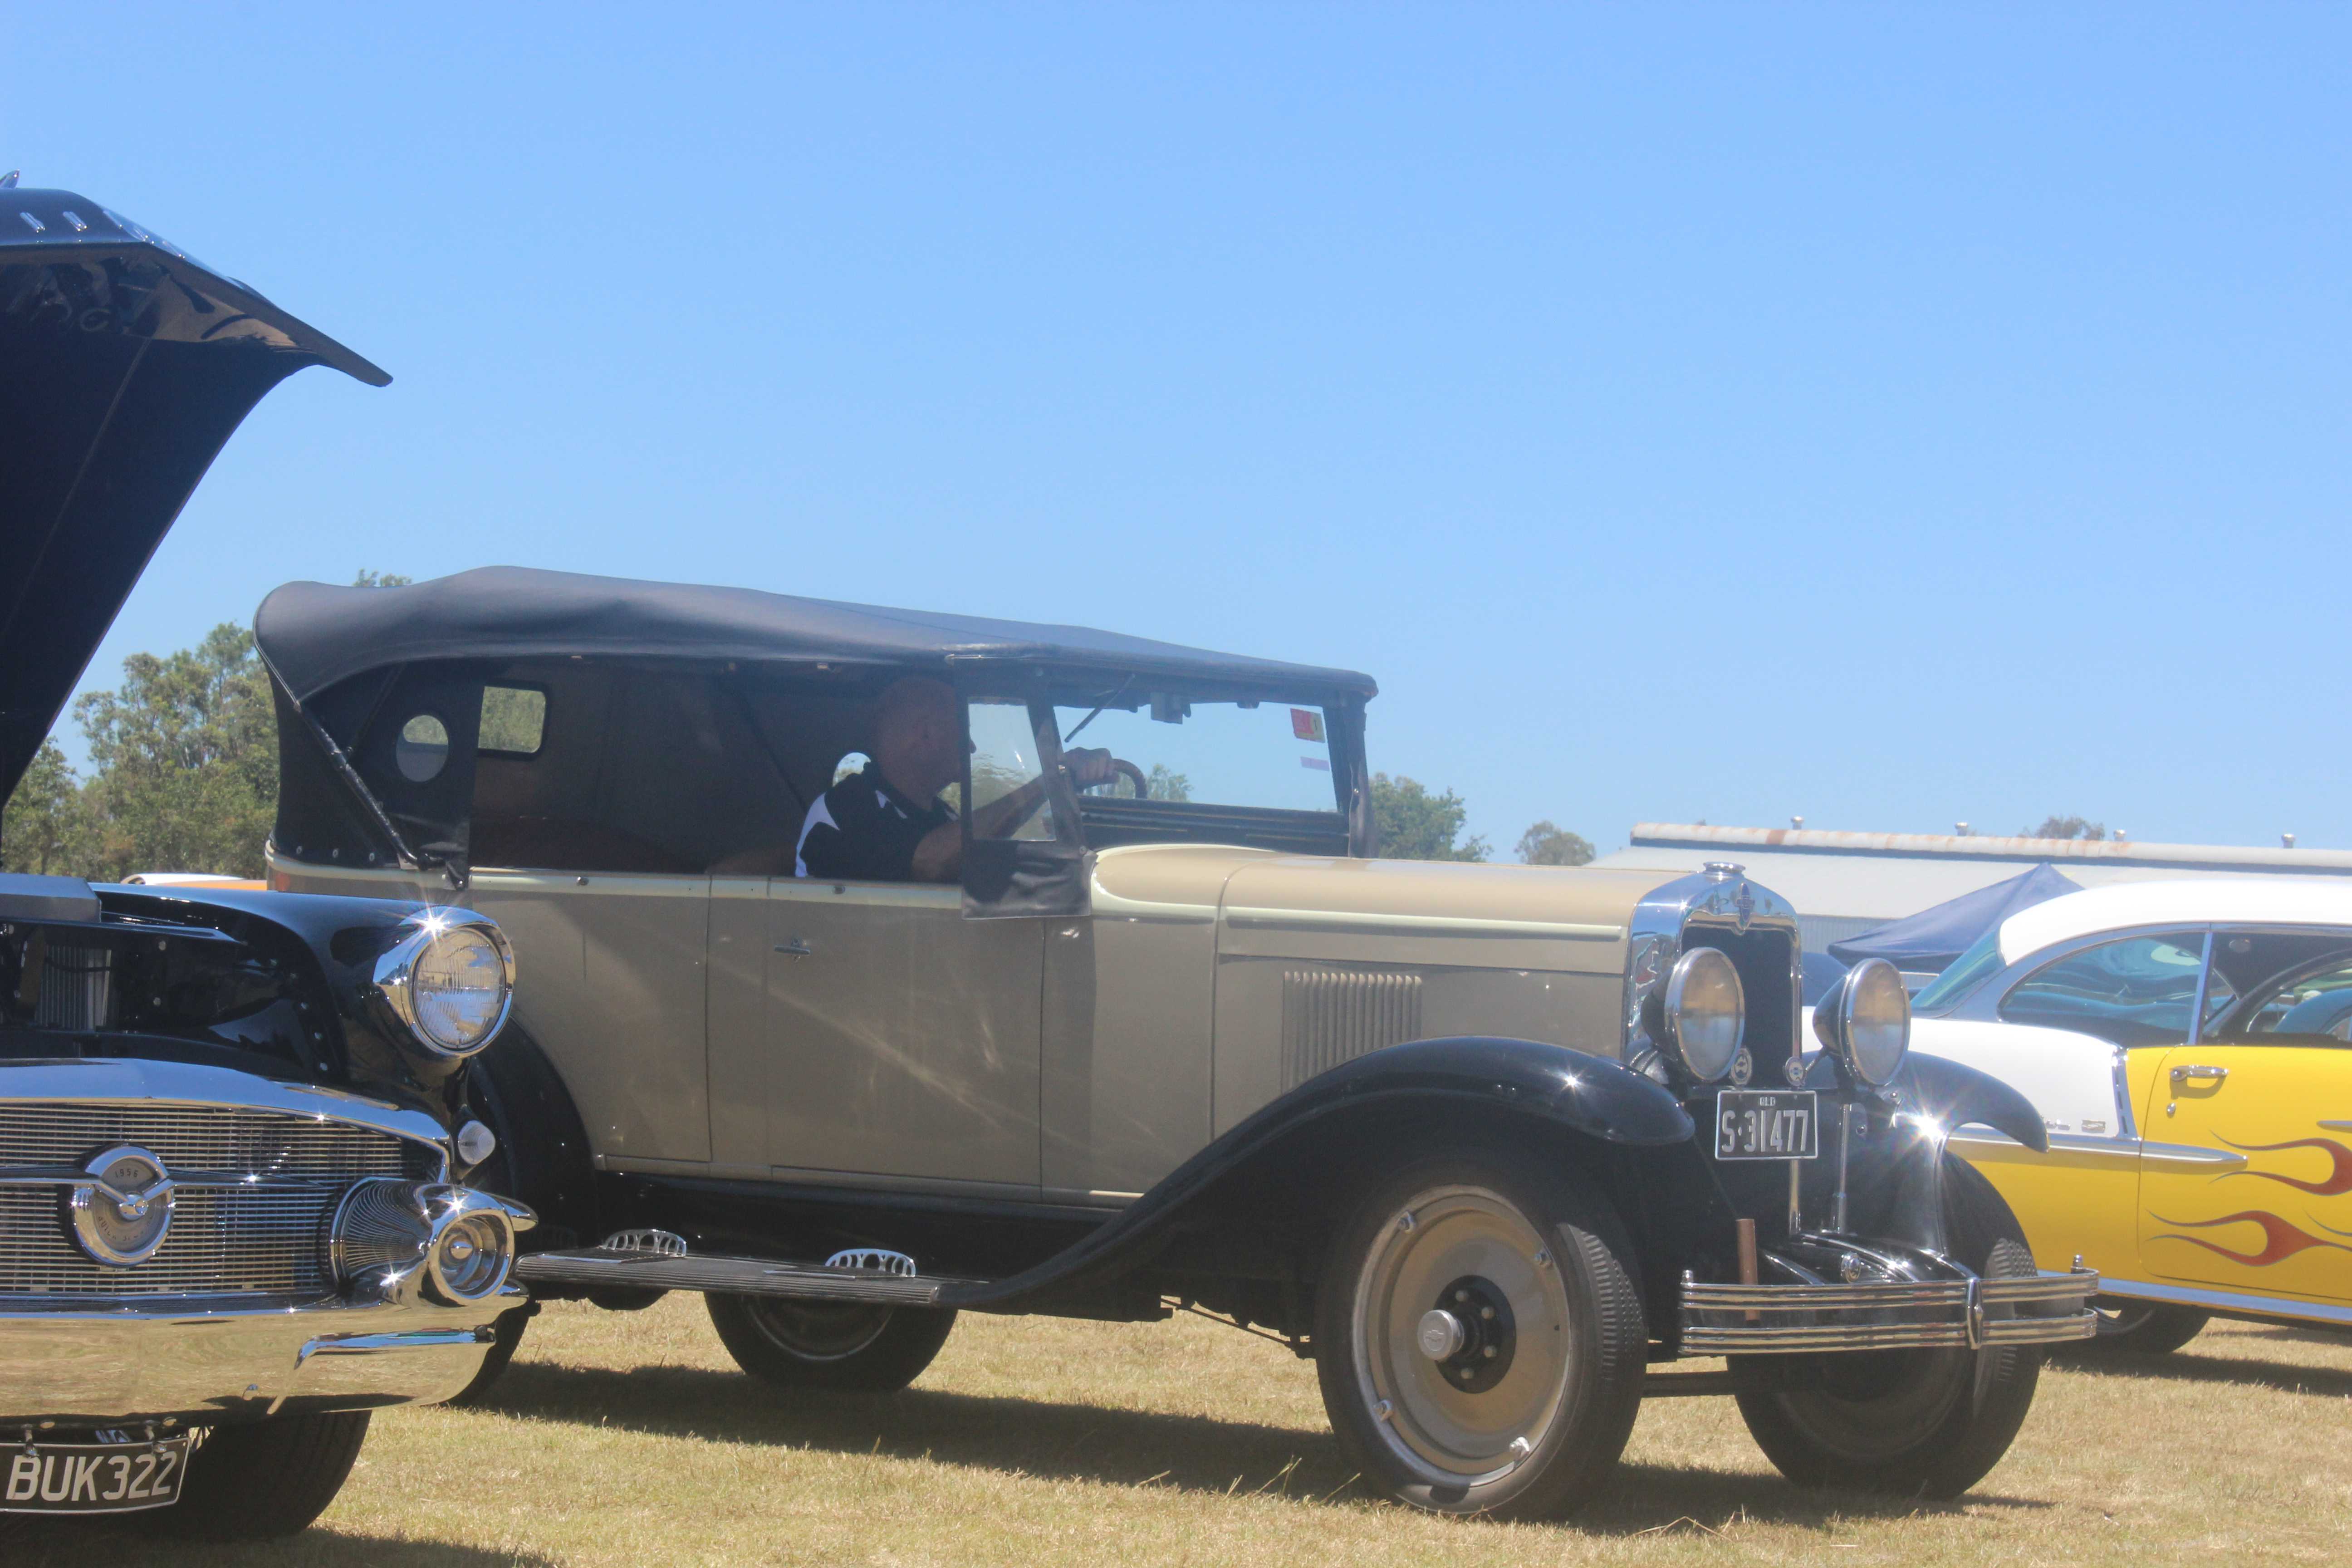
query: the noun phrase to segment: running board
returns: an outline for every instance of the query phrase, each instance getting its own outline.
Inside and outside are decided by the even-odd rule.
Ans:
[[[527,1285],[558,1285],[634,1289],[680,1290],[916,1306],[936,1306],[942,1289],[976,1286],[983,1281],[904,1274],[888,1269],[833,1267],[733,1257],[686,1255],[631,1249],[600,1247],[528,1254],[518,1260],[514,1272]]]

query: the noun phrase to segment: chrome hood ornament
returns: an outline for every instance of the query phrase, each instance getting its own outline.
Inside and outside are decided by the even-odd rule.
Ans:
[[[132,1268],[152,1256],[167,1237],[174,1210],[175,1184],[161,1160],[147,1150],[126,1145],[110,1149],[91,1158],[82,1169],[89,1179],[73,1184],[65,1201],[74,1239],[85,1253],[103,1266]]]

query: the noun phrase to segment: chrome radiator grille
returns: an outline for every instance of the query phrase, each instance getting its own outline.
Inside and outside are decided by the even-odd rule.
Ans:
[[[373,1128],[258,1110],[208,1106],[10,1103],[0,1106],[0,1167],[79,1166],[96,1152],[123,1143],[146,1149],[174,1173],[230,1173],[258,1178],[253,1187],[183,1187],[176,1192],[169,1233],[154,1255],[132,1268],[110,1268],[93,1261],[72,1239],[65,1215],[67,1186],[0,1187],[0,1295],[79,1298],[147,1298],[165,1295],[316,1294],[327,1288],[320,1242],[323,1225],[352,1181],[370,1176],[428,1178],[439,1173],[438,1154],[428,1147]]]
[[[174,1172],[202,1170],[303,1181],[345,1183],[369,1176],[428,1177],[436,1173],[435,1157],[424,1146],[368,1127],[236,1108],[180,1105],[100,1105],[0,1103],[0,1166],[79,1164],[92,1154],[119,1143],[148,1149]]]
[[[1283,1089],[1288,1089],[1357,1056],[1421,1037],[1422,978],[1413,973],[1311,968],[1285,972],[1282,1037]]]
[[[0,1189],[0,1295],[84,1297],[144,1297],[159,1295],[313,1294],[325,1289],[319,1230],[342,1192],[339,1187],[179,1191],[168,1235],[156,1254],[132,1268],[103,1268],[84,1254],[68,1236],[60,1192],[24,1188]]]
[[[46,949],[33,1020],[35,1026],[77,1031],[102,1030],[111,1024],[115,954],[110,948],[51,945]]]

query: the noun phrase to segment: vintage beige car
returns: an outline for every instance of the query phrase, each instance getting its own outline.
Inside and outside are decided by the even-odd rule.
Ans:
[[[1942,1146],[1947,1129],[1977,1121],[2039,1147],[2042,1121],[2012,1090],[1956,1064],[1907,1057],[1908,1004],[1892,969],[1864,965],[1820,1010],[1827,1049],[1802,1049],[1793,914],[1731,865],[1668,882],[1654,874],[1377,859],[1363,734],[1370,679],[1089,631],[500,567],[390,590],[287,585],[256,618],[280,704],[283,788],[269,873],[278,888],[429,898],[494,914],[516,944],[520,976],[508,1042],[487,1064],[501,1161],[494,1179],[544,1218],[518,1269],[536,1293],[640,1306],[664,1289],[704,1291],[721,1337],[746,1370],[783,1385],[897,1389],[921,1373],[962,1309],[1151,1321],[1189,1307],[1275,1331],[1314,1358],[1341,1443],[1390,1493],[1433,1510],[1550,1514],[1574,1505],[1614,1463],[1644,1394],[1731,1394],[1773,1462],[1796,1479],[1951,1495],[1995,1464],[2028,1412],[2043,1342],[2088,1334],[2091,1276],[2041,1272],[2000,1196]],[[803,877],[793,849],[812,805],[863,762],[878,695],[910,673],[950,682],[965,742],[959,886]],[[1081,792],[1064,755],[1108,749],[1112,782]],[[1727,1369],[1652,1372],[1684,1358],[1722,1356]]]

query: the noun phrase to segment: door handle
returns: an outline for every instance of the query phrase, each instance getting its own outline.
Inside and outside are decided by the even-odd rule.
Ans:
[[[788,942],[775,945],[773,949],[774,952],[799,958],[812,955],[813,951],[803,939],[795,937]]]
[[[2210,1079],[2218,1082],[2229,1077],[2229,1068],[2225,1067],[2190,1064],[2172,1068],[2169,1074],[2172,1083],[2177,1087],[2192,1079]]]

